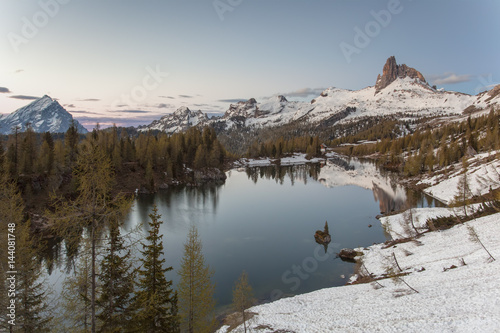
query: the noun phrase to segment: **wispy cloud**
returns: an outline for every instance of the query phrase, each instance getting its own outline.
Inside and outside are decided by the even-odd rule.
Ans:
[[[102,101],[100,99],[92,98],[88,98],[86,99],[80,99],[79,101],[94,102]]]
[[[233,98],[235,99],[223,99],[217,100],[218,102],[229,103],[237,103],[241,101],[245,101],[249,99],[237,98]]]
[[[19,69],[15,71],[15,73],[19,73],[24,72],[24,69]]]
[[[152,113],[152,111],[140,110],[113,110],[109,112],[118,113]]]
[[[65,104],[64,106],[68,108],[73,108],[76,106],[73,104]]]
[[[321,94],[326,88],[304,88],[289,92],[280,94],[283,95],[287,97],[302,97],[317,96]]]
[[[0,93],[9,93],[11,92],[8,88],[4,87],[0,87]]]
[[[157,96],[161,98],[175,99],[175,97],[169,96],[159,95],[161,96]]]
[[[468,74],[458,75],[454,73],[450,72],[444,72],[446,73],[436,75],[432,75],[428,76],[429,80],[434,84],[439,85],[452,84],[456,84],[471,81],[473,78],[473,76]]]
[[[14,96],[10,96],[10,98],[24,100],[35,100],[41,98],[39,97],[23,95],[12,95]]]
[[[177,95],[181,98],[192,98],[195,96],[187,95]]]
[[[87,114],[98,115],[102,115],[101,113],[89,111],[81,110],[71,110],[70,112],[71,114],[75,113],[80,114]]]
[[[175,105],[171,104],[162,103],[158,104],[157,108],[175,108]]]

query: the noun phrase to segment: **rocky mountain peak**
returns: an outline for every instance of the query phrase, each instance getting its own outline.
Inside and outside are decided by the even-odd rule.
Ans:
[[[180,106],[175,112],[174,110],[174,115],[180,116],[190,114],[191,112],[191,110],[189,108],[185,106]]]
[[[256,104],[257,102],[254,98],[250,98],[248,101],[244,102],[238,102],[240,103],[250,105]]]
[[[417,79],[424,83],[426,83],[424,76],[417,70],[406,65],[407,64],[398,65],[394,56],[390,56],[387,60],[384,66],[382,75],[378,75],[377,80],[375,85],[376,93],[388,86],[390,84],[398,78],[402,78],[409,77],[413,79]]]
[[[277,99],[280,103],[287,102],[289,101],[285,98],[286,97],[282,95],[278,95],[277,98]]]

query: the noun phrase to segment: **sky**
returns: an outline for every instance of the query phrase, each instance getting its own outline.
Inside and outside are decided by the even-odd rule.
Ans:
[[[252,98],[259,101],[281,93],[291,100],[311,100],[329,86],[355,90],[374,85],[388,57],[394,55],[399,64],[404,63],[420,71],[430,84],[449,90],[473,94],[489,89],[500,82],[500,19],[500,1],[494,0],[419,0],[174,0],[2,0],[0,4],[0,113],[10,113],[31,102],[33,98],[49,95],[56,100],[89,130],[98,122],[104,127],[115,123],[119,126],[146,124],[182,106],[205,112],[210,116],[223,114],[231,103]]]

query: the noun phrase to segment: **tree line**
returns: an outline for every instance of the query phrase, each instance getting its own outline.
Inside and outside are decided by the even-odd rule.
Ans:
[[[256,139],[250,146],[245,155],[250,158],[258,158],[265,157],[280,158],[290,154],[299,152],[301,153],[305,153],[307,158],[318,157],[321,153],[321,144],[319,136],[305,136],[293,137],[286,139],[282,136],[276,139],[269,139],[264,142]]]
[[[0,174],[17,183],[29,209],[41,211],[46,203],[44,199],[54,190],[70,196],[74,194],[76,187],[72,171],[83,147],[93,140],[102,150],[104,155],[110,159],[115,175],[122,178],[116,184],[116,190],[125,189],[130,192],[138,188],[154,192],[162,183],[188,182],[193,180],[192,170],[221,169],[231,157],[219,141],[214,129],[209,127],[201,129],[194,127],[183,133],[168,135],[164,133],[142,132],[135,136],[128,135],[127,129],[114,127],[104,130],[98,127],[86,135],[79,135],[73,123],[64,135],[47,133],[36,134],[28,123],[27,131],[20,133],[15,128],[11,134],[0,139]]]
[[[25,204],[17,185],[10,177],[10,173],[4,173],[0,179],[0,234],[5,245],[9,233],[15,236],[16,293],[13,297],[16,306],[15,322],[9,322],[7,317],[0,318],[0,327],[6,331],[27,332],[212,332],[215,327],[213,272],[206,263],[202,251],[201,241],[194,225],[189,231],[179,272],[180,280],[177,290],[173,289],[172,280],[168,278],[173,267],[165,267],[160,215],[155,206],[149,217],[147,236],[140,241],[141,257],[135,260],[120,228],[124,217],[131,205],[131,197],[113,191],[116,171],[106,145],[101,143],[102,138],[97,130],[79,145],[74,161],[73,176],[75,191],[69,196],[53,194],[45,213],[46,221],[52,232],[65,240],[66,255],[72,258],[72,273],[64,282],[60,300],[57,305],[53,302],[46,281],[43,281],[43,259],[39,256],[45,244],[40,234],[31,232],[31,221],[25,210]],[[246,278],[234,286],[235,310],[244,312],[251,302],[251,292]],[[0,267],[2,281],[0,288],[3,295],[7,295],[7,273],[10,269],[3,260]],[[8,256],[7,247],[1,247],[0,252],[4,259]],[[7,308],[10,299],[2,297],[0,303]]]
[[[431,172],[438,168],[445,168],[460,161],[464,155],[480,152],[498,151],[500,147],[500,133],[499,128],[500,112],[492,109],[488,114],[473,118],[469,116],[464,122],[452,122],[434,127],[427,125],[415,130],[410,134],[383,138],[374,143],[346,146],[337,149],[346,155],[357,156],[369,155],[376,153],[380,154],[380,162],[387,167],[402,171],[408,176],[412,176],[427,172]],[[344,142],[356,142],[349,138],[345,138]]]

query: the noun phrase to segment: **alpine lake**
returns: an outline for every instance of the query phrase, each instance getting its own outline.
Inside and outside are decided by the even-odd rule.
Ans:
[[[195,187],[185,186],[172,186],[153,194],[140,194],[136,196],[131,210],[123,225],[122,235],[134,230],[145,237],[148,229],[149,214],[155,204],[161,217],[165,264],[174,268],[166,276],[173,281],[175,287],[179,280],[178,272],[188,232],[192,224],[197,227],[206,262],[214,272],[215,294],[218,310],[222,311],[231,304],[233,285],[243,271],[247,272],[256,299],[261,303],[329,287],[345,285],[354,271],[354,263],[343,261],[336,255],[343,248],[364,247],[390,239],[376,217],[381,214],[399,210],[405,207],[422,207],[443,206],[440,202],[421,193],[408,190],[397,184],[395,174],[380,169],[371,161],[334,157],[321,162],[296,165],[278,165],[249,167],[230,170],[224,183],[210,183]],[[327,246],[316,243],[314,236],[316,230],[323,230],[326,220],[328,224],[331,241]],[[58,290],[66,274],[55,268],[48,280]]]

